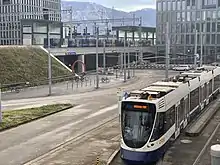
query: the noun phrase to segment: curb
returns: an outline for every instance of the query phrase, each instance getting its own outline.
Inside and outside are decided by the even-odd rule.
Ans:
[[[189,130],[186,130],[185,134],[190,137],[195,137],[200,135],[201,133],[205,128],[209,122],[213,117],[219,109],[220,107],[219,102],[218,104],[219,100],[218,98],[217,100],[215,100],[213,104],[208,107],[209,109],[206,111],[211,111],[207,118],[205,120],[198,129],[194,132],[190,132],[190,127],[195,124],[197,124],[197,123],[202,116],[204,114],[200,114],[202,115],[198,117],[198,119],[193,122],[191,126],[190,124],[188,128],[187,129]],[[213,110],[209,110],[212,108],[213,108]],[[207,112],[202,112],[205,113]]]
[[[109,158],[107,162],[107,165],[111,165],[110,164],[116,156],[120,151],[120,147],[114,151]]]
[[[61,112],[74,107],[76,105],[72,105],[70,106],[69,106],[58,111],[49,113],[42,116],[37,117],[28,121],[23,122],[23,123],[18,124],[14,126],[11,126],[6,128],[0,129],[0,132],[2,132],[16,127],[29,123],[37,120],[51,115]]]

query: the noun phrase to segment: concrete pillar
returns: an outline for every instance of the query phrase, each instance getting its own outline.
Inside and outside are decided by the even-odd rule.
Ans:
[[[211,146],[211,165],[220,165],[220,144],[215,145]]]
[[[116,40],[119,41],[119,30],[116,30]]]
[[[79,62],[77,63],[78,69],[77,67],[78,71],[79,72],[85,72],[83,65]],[[79,56],[78,55],[78,60],[82,61],[85,65],[85,55],[83,54]]]
[[[135,40],[135,33],[136,32],[132,31],[132,40],[133,44]]]
[[[125,41],[129,41],[127,39],[127,32],[126,30],[124,36],[125,34]],[[126,43],[126,45],[127,45],[127,44]]]
[[[153,31],[152,36],[152,43],[154,46],[155,42],[154,44],[155,40],[155,33]]]

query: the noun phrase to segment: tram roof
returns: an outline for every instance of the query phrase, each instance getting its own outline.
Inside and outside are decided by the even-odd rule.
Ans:
[[[176,89],[172,87],[160,86],[151,86],[147,87],[140,90],[145,91],[160,92],[169,92],[174,89]]]
[[[175,82],[169,81],[167,82],[163,81],[160,81],[153,83],[152,86],[160,86],[173,87],[177,87],[183,83],[181,82]]]

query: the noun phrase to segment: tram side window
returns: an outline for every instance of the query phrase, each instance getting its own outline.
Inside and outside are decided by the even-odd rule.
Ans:
[[[208,86],[209,95],[213,94],[212,93],[212,80],[210,80]]]
[[[204,99],[203,100],[204,94],[204,86],[203,88],[201,87],[200,86],[199,96],[200,94],[199,98],[200,96],[200,101],[201,103]]]
[[[161,112],[157,114],[157,116],[155,125],[153,133],[150,141],[152,142],[158,140],[161,136],[165,134],[164,125],[165,113],[163,112]]]
[[[192,111],[195,107],[199,105],[199,88],[196,89],[190,93],[190,110]]]
[[[204,90],[203,94],[204,92],[203,99],[204,101],[207,97],[207,85],[206,82],[203,89]]]
[[[215,90],[220,87],[220,75],[219,75],[215,77],[214,80],[214,90]]]
[[[170,129],[175,122],[175,106],[172,107],[168,110],[165,112],[165,116],[164,125],[165,132]]]

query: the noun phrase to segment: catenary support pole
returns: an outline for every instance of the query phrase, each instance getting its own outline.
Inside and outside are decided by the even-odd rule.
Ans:
[[[99,87],[99,75],[98,66],[99,68],[98,62],[99,60],[98,57],[99,59],[98,54],[98,34],[99,36],[98,32],[98,28],[95,23],[96,40],[96,89],[100,88]]]
[[[51,47],[50,40],[50,24],[48,24],[48,79],[49,83],[48,81],[49,89],[49,95],[48,93],[49,97],[52,93],[52,61],[50,53],[50,45]]]
[[[169,65],[169,61],[170,47],[169,31],[169,22],[167,22],[166,27],[166,59],[165,57],[166,63],[166,67],[165,78],[168,79],[169,75],[168,76]]]
[[[126,35],[124,35],[124,51],[123,56],[124,60],[123,58],[124,63],[123,61],[124,75],[124,82],[126,82]]]
[[[203,59],[203,33],[201,31],[201,46],[200,50],[201,48],[200,57],[200,67],[202,67]]]
[[[130,48],[130,43],[128,41],[128,77],[126,78],[130,79],[131,75],[130,77],[130,53],[129,46]]]
[[[197,37],[198,39],[197,34],[197,29],[195,32],[195,45],[194,52],[195,50],[194,55],[194,68],[196,68],[196,67],[197,63],[196,65],[197,61]]]
[[[106,45],[106,41],[104,39],[103,48],[103,65],[104,73],[106,70],[106,53],[105,49]]]

